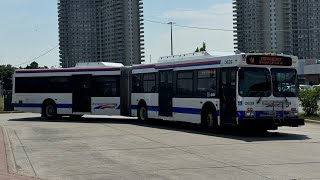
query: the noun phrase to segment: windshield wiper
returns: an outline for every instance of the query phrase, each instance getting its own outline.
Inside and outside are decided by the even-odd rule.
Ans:
[[[261,101],[262,99],[262,95],[257,102],[258,105]]]

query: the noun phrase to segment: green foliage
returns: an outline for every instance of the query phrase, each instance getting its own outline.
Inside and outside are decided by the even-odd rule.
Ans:
[[[15,67],[13,67],[10,65],[0,65],[0,79],[3,83],[3,88],[6,90],[12,90],[12,76],[15,70]]]
[[[320,96],[320,88],[313,88],[315,89],[305,90],[300,92],[299,98],[302,104],[303,110],[304,110],[306,115],[309,116],[316,115],[319,109],[318,103]]]
[[[29,66],[28,64],[25,69],[48,69],[48,67],[47,66],[41,67],[39,67],[38,63],[34,61],[32,63],[31,62]],[[23,69],[21,66],[20,69]]]
[[[299,115],[299,116],[304,119],[308,119],[313,120],[320,121],[320,116],[319,115],[315,115],[307,116],[303,114]]]
[[[39,69],[39,66],[37,62],[33,61],[30,65],[27,65],[25,69]]]
[[[206,51],[206,43],[203,42],[203,45],[201,49],[200,47],[200,52],[205,51]]]
[[[198,46],[195,52],[201,52],[206,51],[206,43],[203,42],[203,44],[201,48],[200,47],[200,50]]]

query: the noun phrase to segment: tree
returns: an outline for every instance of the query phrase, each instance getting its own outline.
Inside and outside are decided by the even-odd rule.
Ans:
[[[315,88],[313,89],[302,91],[299,93],[299,98],[302,104],[303,110],[304,110],[306,115],[309,116],[317,114],[319,108],[318,104],[320,96],[320,88]]]
[[[25,69],[39,69],[39,66],[37,62],[33,61],[33,62],[29,64],[31,65],[27,65]]]
[[[206,51],[206,43],[203,42],[203,45],[201,49],[200,47],[200,52],[205,51]]]
[[[198,46],[195,52],[201,52],[206,51],[206,44],[204,41],[203,44],[201,48],[200,47],[200,50]]]
[[[48,69],[48,67],[47,66],[41,67],[39,67],[38,63],[34,61],[31,63],[29,64],[31,65],[27,65],[25,69]]]
[[[0,68],[0,79],[3,83],[3,88],[6,90],[12,90],[12,76],[15,70],[15,68],[10,65],[1,65]]]

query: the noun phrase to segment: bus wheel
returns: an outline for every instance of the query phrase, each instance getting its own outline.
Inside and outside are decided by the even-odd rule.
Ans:
[[[45,118],[50,119],[57,117],[57,110],[56,106],[52,103],[48,103],[44,106],[44,110],[43,113],[45,114],[43,114]]]
[[[144,105],[143,105],[139,107],[138,110],[138,119],[142,121],[147,121],[148,120],[148,116],[147,107]]]
[[[203,114],[202,120],[202,124],[207,130],[211,130],[215,128],[217,128],[217,122],[216,117],[214,111],[209,110],[207,111]]]

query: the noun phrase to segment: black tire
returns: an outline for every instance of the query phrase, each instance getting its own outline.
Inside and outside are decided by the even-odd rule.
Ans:
[[[56,104],[52,103],[48,102],[50,103],[46,103],[43,107],[43,111],[42,109],[43,115],[46,119],[52,119],[57,117],[57,111]]]
[[[141,105],[141,107],[140,105],[137,111],[138,120],[143,121],[147,121],[148,119],[148,111],[146,106],[145,105]]]
[[[206,109],[205,109],[203,114],[202,115],[202,125],[205,129],[210,130],[212,130],[218,127],[218,125],[216,113],[214,110]]]
[[[69,115],[70,119],[77,120],[77,119],[81,119],[83,115],[70,115],[70,117]]]

